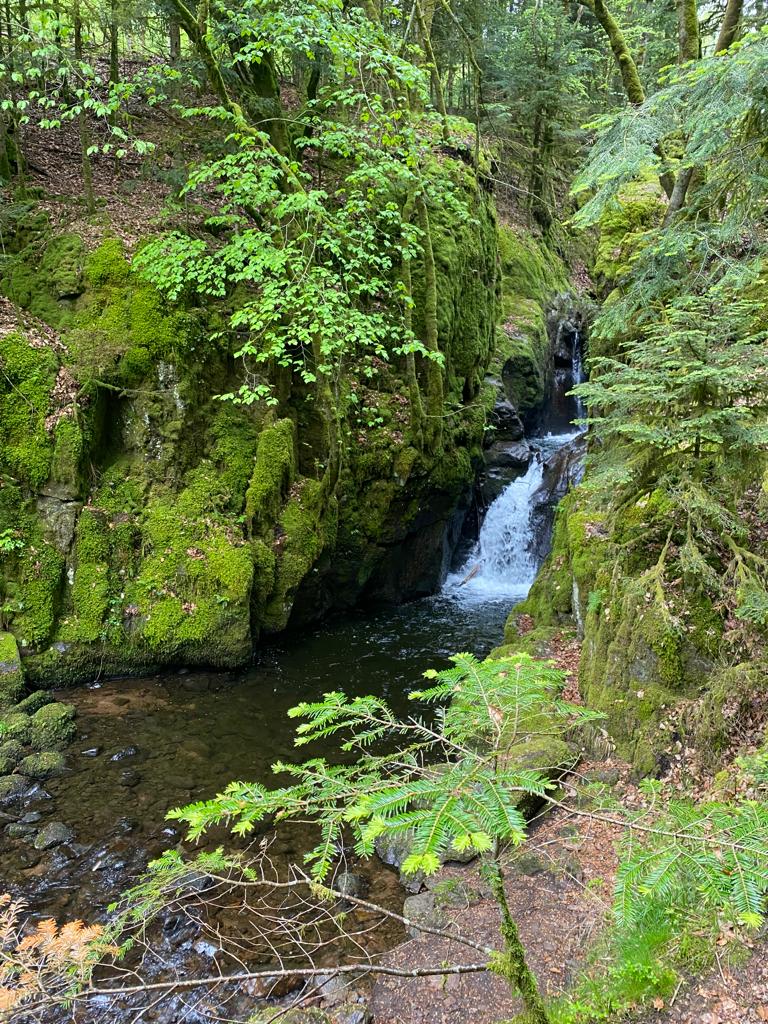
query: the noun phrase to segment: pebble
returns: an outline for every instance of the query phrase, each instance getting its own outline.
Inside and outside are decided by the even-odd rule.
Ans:
[[[110,757],[110,761],[114,762],[118,762],[128,758],[135,757],[138,753],[138,747],[130,745],[116,752]]]

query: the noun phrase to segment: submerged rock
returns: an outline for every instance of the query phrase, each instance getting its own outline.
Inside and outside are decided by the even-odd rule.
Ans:
[[[74,831],[61,821],[52,821],[43,827],[38,834],[33,844],[35,849],[41,851],[48,850],[63,844],[68,844],[74,840]]]

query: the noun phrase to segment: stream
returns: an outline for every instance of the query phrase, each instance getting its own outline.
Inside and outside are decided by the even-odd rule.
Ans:
[[[181,842],[181,830],[164,818],[169,808],[213,796],[234,778],[270,783],[275,759],[296,759],[288,709],[301,700],[313,700],[332,689],[384,696],[398,713],[413,712],[408,696],[426,669],[446,667],[450,655],[464,649],[483,657],[502,642],[504,623],[513,605],[525,597],[548,550],[555,505],[580,470],[583,438],[572,424],[582,412],[567,392],[581,376],[576,355],[571,366],[556,368],[552,401],[527,441],[531,461],[509,472],[509,480],[488,507],[477,539],[457,555],[457,562],[438,595],[408,604],[327,621],[317,628],[286,634],[259,650],[255,665],[238,673],[189,672],[98,682],[59,695],[77,707],[78,736],[68,751],[69,772],[38,786],[25,803],[20,823],[28,825],[30,839],[47,820],[62,821],[72,833],[70,840],[47,851],[36,851],[30,841],[4,839],[0,867],[7,891],[23,896],[32,915],[93,922],[103,916],[106,906],[139,877],[150,860]],[[363,865],[372,899],[400,909],[403,897],[396,874],[377,862]],[[308,837],[295,829],[277,838],[273,855],[298,860]],[[400,936],[384,934],[380,939],[384,949]],[[197,947],[188,936],[187,952]],[[214,835],[209,846],[224,838]]]

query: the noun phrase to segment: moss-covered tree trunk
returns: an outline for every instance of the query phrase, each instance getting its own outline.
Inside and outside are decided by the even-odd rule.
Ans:
[[[492,892],[501,913],[501,933],[504,940],[504,952],[494,965],[494,970],[505,979],[513,990],[520,995],[526,1012],[522,1019],[527,1024],[551,1024],[536,978],[528,965],[525,950],[520,938],[518,927],[511,914],[505,891],[503,870],[499,861],[498,855],[494,855],[493,860],[489,862],[489,879]]]

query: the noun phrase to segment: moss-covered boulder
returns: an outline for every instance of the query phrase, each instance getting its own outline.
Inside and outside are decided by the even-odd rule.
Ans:
[[[45,751],[28,755],[21,760],[18,766],[19,772],[28,777],[39,780],[60,774],[65,770],[66,760],[63,754],[57,751]]]
[[[56,702],[44,706],[31,717],[29,725],[29,742],[37,751],[48,751],[64,749],[75,734],[75,726],[74,722],[75,710],[71,705]]]
[[[21,662],[21,658],[15,638],[11,634],[0,632],[0,710],[15,704],[23,690],[24,684],[24,673]]]

